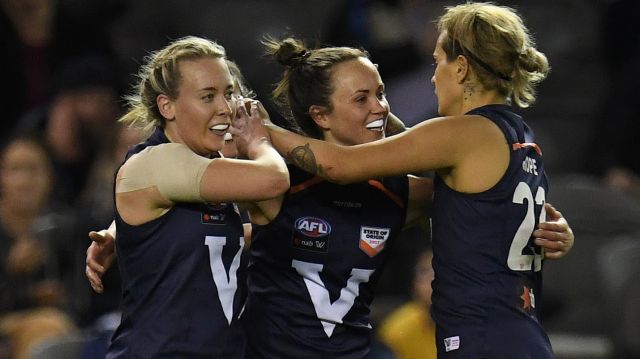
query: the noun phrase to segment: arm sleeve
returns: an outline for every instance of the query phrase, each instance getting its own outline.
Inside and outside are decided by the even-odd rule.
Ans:
[[[165,199],[174,202],[202,202],[203,200],[200,194],[200,183],[205,170],[213,160],[198,155],[189,149],[186,145],[174,143],[168,143],[145,149],[127,160],[121,169],[120,177],[116,186],[116,193],[128,192],[147,188],[156,187]]]

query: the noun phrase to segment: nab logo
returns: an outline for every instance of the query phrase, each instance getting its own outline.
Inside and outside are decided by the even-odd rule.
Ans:
[[[331,231],[331,227],[328,222],[322,219],[314,217],[303,217],[296,220],[295,224],[295,229],[300,233],[308,237],[315,238],[323,237],[329,235]]]

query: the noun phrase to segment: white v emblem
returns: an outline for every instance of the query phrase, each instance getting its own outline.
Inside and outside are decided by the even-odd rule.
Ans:
[[[349,311],[353,305],[356,297],[359,295],[359,284],[367,282],[374,270],[361,269],[353,268],[347,282],[347,286],[341,289],[340,296],[334,303],[331,303],[329,293],[319,276],[323,268],[322,264],[304,262],[296,260],[292,260],[292,265],[303,278],[314,306],[318,318],[319,318],[328,337],[331,337],[336,325],[343,322],[343,318]]]
[[[238,251],[235,255],[231,264],[228,276],[222,260],[222,250],[226,243],[226,237],[210,236],[205,236],[205,243],[209,248],[210,265],[214,281],[218,292],[218,296],[225,316],[230,324],[233,318],[233,302],[238,285],[237,280],[237,270],[240,264],[240,259],[244,244],[244,238],[240,237],[239,241],[240,247]]]

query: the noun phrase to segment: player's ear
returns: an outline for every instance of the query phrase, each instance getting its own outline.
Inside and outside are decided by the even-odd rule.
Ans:
[[[165,119],[170,121],[175,118],[175,113],[174,104],[172,100],[168,96],[164,94],[159,94],[156,99],[156,103],[160,113]]]
[[[458,55],[458,56],[455,61],[456,61],[456,74],[455,74],[458,84],[462,84],[465,80],[467,77],[469,73],[469,65],[468,58],[464,56],[460,55]]]
[[[328,111],[327,111],[326,107],[318,105],[311,105],[308,110],[309,115],[319,127],[325,130],[330,130],[330,125],[328,119],[326,115]]]

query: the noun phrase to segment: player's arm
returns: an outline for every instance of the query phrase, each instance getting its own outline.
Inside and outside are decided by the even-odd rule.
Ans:
[[[504,136],[497,126],[490,121],[479,116],[455,116],[427,120],[399,134],[381,140],[354,146],[342,146],[301,136],[273,125],[268,126],[273,146],[291,162],[302,169],[336,183],[352,183],[372,178],[399,175],[407,173],[419,173],[430,170],[443,170],[451,172],[463,164],[468,167],[475,165],[489,167],[492,162],[480,157],[476,162],[474,156],[493,156],[497,150],[507,153],[508,149],[504,145]],[[488,177],[489,182],[495,180]],[[478,186],[486,186],[483,182]]]

